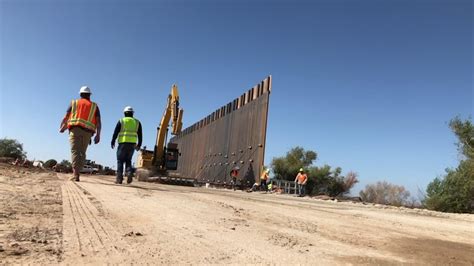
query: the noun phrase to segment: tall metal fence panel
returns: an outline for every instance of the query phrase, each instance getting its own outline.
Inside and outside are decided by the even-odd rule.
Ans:
[[[169,142],[177,144],[181,154],[177,171],[172,171],[172,175],[188,178],[195,179],[199,182],[225,185],[231,183],[230,171],[235,167],[239,167],[238,185],[252,186],[254,182],[258,182],[260,175],[263,170],[269,100],[271,89],[271,75],[261,82],[240,96],[184,130],[177,136],[173,137]]]

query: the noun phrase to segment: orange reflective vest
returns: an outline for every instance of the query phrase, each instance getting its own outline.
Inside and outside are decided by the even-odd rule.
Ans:
[[[305,174],[301,174],[300,172],[297,176],[298,184],[303,184],[307,179],[307,175]]]
[[[263,172],[260,178],[262,179],[260,180],[268,180],[269,177],[267,173],[265,172]]]
[[[72,100],[71,105],[71,110],[68,121],[67,125],[69,129],[74,126],[79,126],[85,129],[95,132],[96,128],[96,116],[97,104],[87,99],[82,98],[78,100]]]

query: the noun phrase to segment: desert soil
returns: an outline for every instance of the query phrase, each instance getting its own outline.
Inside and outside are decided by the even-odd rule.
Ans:
[[[73,264],[130,263],[171,264],[179,263],[288,264],[401,264],[474,265],[474,215],[464,214],[448,214],[435,212],[357,203],[328,201],[271,194],[177,186],[138,182],[127,185],[115,185],[111,176],[83,176],[80,183],[67,181],[68,175],[22,168],[0,164],[0,264],[22,263],[35,264]]]

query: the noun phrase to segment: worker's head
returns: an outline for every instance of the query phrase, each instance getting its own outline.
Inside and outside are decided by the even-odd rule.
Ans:
[[[134,111],[132,107],[130,106],[126,106],[123,111],[125,116],[128,117],[133,117]]]
[[[233,168],[234,170],[239,171],[241,169],[239,168],[241,167],[237,166]]]
[[[92,94],[90,88],[87,86],[82,86],[80,89],[79,93],[81,98],[84,98],[89,99],[91,94]]]
[[[265,171],[268,175],[270,171],[271,170],[267,169]]]
[[[305,169],[301,168],[299,170],[300,173],[303,173],[305,171],[303,170]]]

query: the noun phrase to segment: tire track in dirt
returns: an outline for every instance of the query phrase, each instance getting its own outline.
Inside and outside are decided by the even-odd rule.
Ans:
[[[198,217],[206,218],[201,211],[210,212],[207,208],[203,209],[196,205],[180,206],[183,201],[188,202],[192,200],[189,193],[172,193],[173,197],[169,199],[168,195],[158,194],[156,189],[150,188],[111,185],[103,180],[93,178],[81,184],[88,188],[92,193],[96,193],[100,190],[107,192],[115,191],[116,201],[115,206],[109,206],[111,197],[103,196],[112,194],[106,193],[100,195],[105,205],[111,207],[111,211],[116,219],[110,218],[114,221],[122,220],[122,227],[127,224],[137,230],[144,233],[144,237],[136,240],[141,242],[142,248],[138,251],[142,257],[153,257],[161,263],[169,264],[178,263],[211,263],[231,261],[233,248],[224,248],[226,240],[220,240],[218,245],[209,234],[216,236],[229,233],[230,229],[221,225],[216,227],[212,226],[212,231],[207,228],[197,229],[187,219]],[[160,227],[150,226],[134,226],[143,217],[153,223],[159,223]],[[256,253],[251,255],[253,262],[265,261]],[[167,217],[175,217],[171,220],[160,215],[165,212]],[[141,193],[137,191],[145,191],[146,197],[140,197]],[[167,198],[166,202],[156,199],[163,197]],[[191,249],[193,254],[202,254],[197,256],[188,254]],[[214,224],[212,218],[209,223]],[[118,204],[121,208],[115,208]],[[150,215],[154,217],[149,220]],[[179,246],[181,248],[173,248]]]
[[[75,191],[74,192],[75,188],[70,187],[71,191],[73,189],[72,194],[75,199],[75,202],[78,208],[78,211],[84,221],[85,220],[84,224],[86,224],[87,229],[91,229],[89,233],[93,235],[94,242],[96,243],[95,247],[99,246],[99,247],[105,251],[106,255],[108,255],[108,250],[107,250],[100,232],[98,231],[97,224],[96,220],[94,220],[94,214],[91,213],[89,208],[86,207],[84,203],[84,197],[81,196],[77,190]],[[96,242],[98,241],[99,243]]]
[[[65,235],[65,232],[69,232],[70,234],[73,232],[74,237],[69,236],[67,240],[63,240],[63,245],[66,245],[67,242],[70,241],[69,245],[71,245],[70,249],[77,249],[82,250],[83,245],[80,236],[77,224],[78,222],[75,215],[72,214],[74,207],[73,209],[71,198],[69,195],[69,190],[63,184],[62,188],[63,210],[63,214],[64,218],[63,223],[63,235]],[[70,230],[66,230],[67,227]]]
[[[81,203],[84,207],[84,209],[94,221],[90,221],[92,225],[96,224],[101,228],[94,228],[95,231],[101,241],[101,242],[104,246],[103,238],[99,235],[104,234],[105,241],[109,241],[113,240],[109,234],[109,231],[114,231],[114,227],[110,227],[107,229],[103,228],[106,227],[106,223],[104,223],[103,219],[99,219],[98,217],[102,216],[102,214],[101,210],[96,207],[101,203],[97,203],[96,202],[95,207],[90,200],[96,198],[90,197],[86,197],[82,196],[80,197],[79,198]],[[91,195],[87,191],[76,183],[73,184],[79,189],[86,195]]]
[[[119,253],[118,246],[126,249],[127,245],[121,238],[121,237],[108,222],[98,209],[93,205],[85,193],[85,189],[72,182],[65,182],[62,187],[64,211],[63,229],[64,235],[64,249],[63,262],[75,264],[79,262],[87,263],[92,261],[95,262],[105,261],[110,262],[110,257]]]
[[[101,244],[99,243],[95,237],[92,232],[93,231],[92,226],[84,217],[85,215],[82,208],[79,205],[78,199],[74,192],[70,182],[65,183],[65,189],[66,193],[64,197],[66,199],[70,202],[70,217],[65,215],[64,219],[73,218],[73,223],[70,228],[68,227],[63,228],[65,243],[64,247],[65,253],[64,252],[65,257],[73,257],[79,255],[82,257],[84,257],[90,254],[96,254],[100,251],[95,247]],[[67,244],[70,239],[74,239],[76,241],[80,243],[79,250],[73,248],[69,248]],[[69,237],[68,230],[73,229],[75,233],[74,237]],[[81,240],[87,240],[84,244]]]

